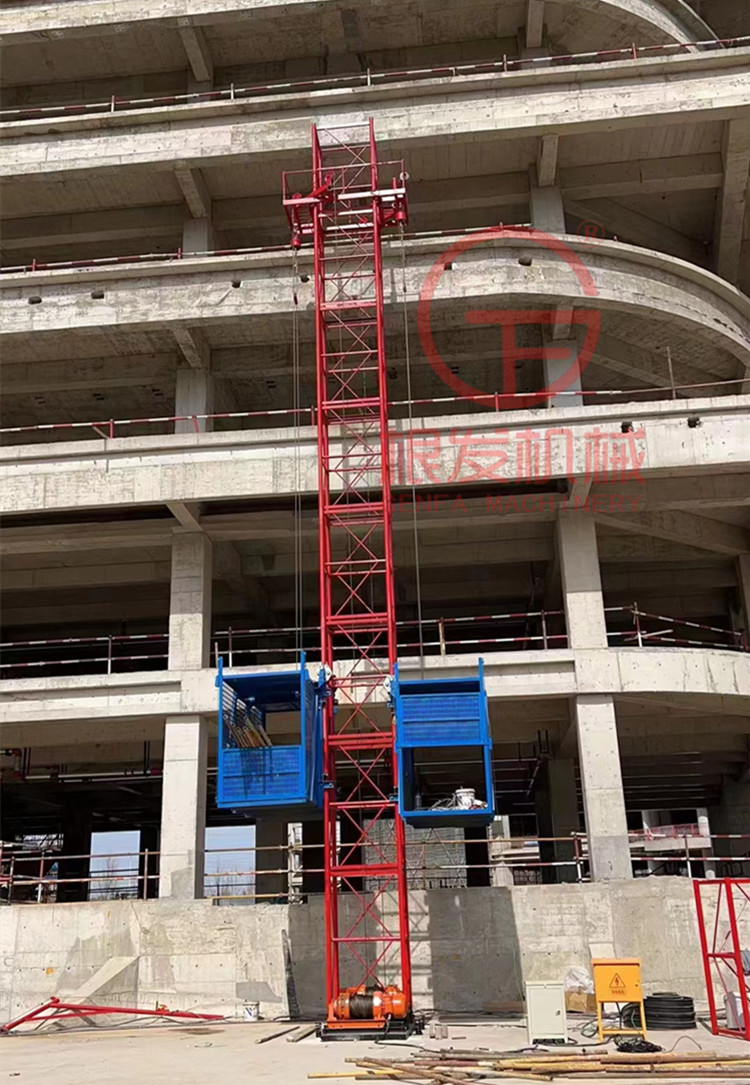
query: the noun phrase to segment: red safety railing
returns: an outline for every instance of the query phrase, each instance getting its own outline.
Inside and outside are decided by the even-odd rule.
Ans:
[[[198,261],[221,257],[243,257],[253,255],[283,254],[289,256],[289,244],[190,251],[179,248],[170,252],[141,253],[63,261],[45,262],[34,260],[24,265],[0,266],[0,274],[91,269],[113,267],[126,264],[159,263],[178,263],[183,260]],[[403,240],[415,241],[487,232],[488,228],[497,232],[499,224],[506,231],[529,231],[532,225],[525,223],[493,224],[489,226],[434,230],[418,232],[404,233]]]
[[[303,408],[282,408],[259,411],[223,412],[70,422],[40,423],[20,426],[0,427],[0,443],[9,444],[4,438],[28,434],[61,433],[79,440],[90,439],[92,435],[108,440],[135,435],[131,431],[138,428],[153,428],[158,434],[159,428],[172,427],[177,423],[189,423],[194,434],[212,431],[214,421],[250,422],[250,426],[241,425],[232,427],[238,429],[252,428],[254,421],[280,422],[290,425],[315,425],[315,409],[311,406]],[[579,397],[584,401],[611,400],[621,397],[630,400],[633,396],[648,395],[657,398],[673,398],[678,393],[723,389],[730,395],[746,382],[744,377],[689,384],[583,391],[569,390],[554,393],[556,397]],[[529,392],[518,393],[505,392],[467,396],[421,398],[392,401],[389,406],[394,417],[405,415],[409,408],[435,408],[442,410],[450,406],[462,411],[468,406],[498,412],[508,409],[508,401],[523,400],[524,407],[529,399]],[[409,435],[399,434],[398,439],[406,439]]]
[[[399,651],[408,655],[441,656],[488,651],[527,651],[568,647],[564,610],[541,610],[493,612],[489,614],[401,621],[396,624]],[[64,667],[79,673],[119,673],[142,669],[166,669],[168,656],[168,632],[4,641],[1,645],[0,678],[21,677],[27,674],[65,674]],[[738,631],[644,611],[635,605],[605,608],[610,646],[643,648],[660,645],[748,652],[747,635]],[[319,626],[229,627],[212,633],[212,665],[217,665],[220,657],[228,667],[279,663],[298,656],[301,646],[312,660],[320,656]],[[611,629],[616,616],[627,616],[628,629]],[[677,636],[680,630],[695,630],[699,636]]]
[[[608,642],[625,646],[647,647],[653,645],[672,645],[682,647],[717,648],[735,651],[748,651],[747,635],[743,632],[641,610],[635,602],[631,606],[605,607],[605,615],[628,615],[631,619],[629,628],[608,630]],[[693,635],[684,631],[695,631],[701,636]]]
[[[232,82],[228,87],[206,91],[137,98],[129,98],[113,95],[103,101],[17,108],[0,110],[0,122],[15,122],[36,119],[97,114],[113,114],[129,110],[161,109],[183,105],[237,101],[255,97],[370,87],[396,82],[417,82],[421,80],[468,77],[480,75],[499,75],[564,66],[636,61],[640,59],[688,54],[698,50],[722,50],[750,45],[750,35],[740,37],[681,43],[669,43],[641,46],[634,43],[627,47],[578,53],[523,58],[503,56],[498,60],[469,63],[376,71],[370,69],[349,75],[290,80],[238,87]]]
[[[530,834],[519,836],[488,835],[486,861],[467,860],[463,832],[445,835],[446,829],[417,830],[405,841],[409,889],[460,888],[469,885],[469,872],[485,871],[489,885],[524,884],[540,881],[544,870],[571,874],[577,883],[589,880],[587,835],[583,833],[549,837]],[[146,899],[157,896],[160,857],[168,855],[155,848],[129,852],[64,854],[56,849],[22,850],[19,846],[0,842],[0,904],[55,903],[66,887],[79,886],[82,900]],[[306,844],[298,840],[279,845],[205,849],[204,895],[219,899],[243,898],[260,901],[301,902],[310,892],[322,892],[322,887],[311,889],[307,880],[323,874],[320,844]],[[727,870],[750,869],[750,834],[710,834],[696,841],[695,836],[684,836],[682,852],[642,852],[643,841],[631,840],[631,856],[636,876],[659,876],[662,865],[672,875],[692,878],[695,872],[713,871],[720,875]],[[725,879],[718,877],[695,883],[719,889]],[[541,859],[545,848],[569,858]],[[85,873],[66,874],[72,863],[85,868]],[[727,852],[740,840],[741,855]],[[279,855],[276,864],[268,853]],[[719,952],[726,951],[718,939]],[[230,864],[224,857],[237,857]]]

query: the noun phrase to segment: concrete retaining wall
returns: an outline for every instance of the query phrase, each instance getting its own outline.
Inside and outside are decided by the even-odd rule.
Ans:
[[[304,1015],[319,1013],[324,1006],[323,899],[315,896],[304,905],[214,905],[211,901],[122,901],[38,906],[14,905],[0,911],[0,1018],[5,1019],[54,995],[69,995],[84,988],[90,1000],[152,1007],[157,1001],[173,1008],[240,1014],[243,1002],[259,1000],[264,1017],[286,1015],[292,990]],[[642,957],[645,991],[672,990],[704,1000],[704,986],[691,884],[687,879],[663,878],[622,883],[426,891],[411,893],[412,953],[417,1006],[470,1011],[492,1010],[499,1003],[521,999],[525,980],[562,979],[571,965],[588,966],[591,955]],[[115,957],[129,964],[124,968],[105,967]]]

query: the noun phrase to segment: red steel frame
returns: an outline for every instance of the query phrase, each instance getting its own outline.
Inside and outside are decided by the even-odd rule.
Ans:
[[[411,1007],[411,984],[404,828],[397,809],[393,723],[378,718],[397,657],[381,237],[383,228],[407,221],[403,163],[379,163],[372,119],[367,124],[312,129],[313,167],[305,185],[310,195],[288,194],[291,174],[285,176],[285,202],[295,249],[312,240],[315,286],[319,500],[319,578],[322,661],[329,673],[329,695],[324,708],[324,754],[325,888],[329,1027],[344,1027],[330,1006],[343,990],[342,968],[356,988],[397,983]],[[380,170],[388,164],[398,172],[390,187],[381,189]],[[393,842],[384,843],[381,831],[385,823],[393,823]],[[386,913],[394,889],[397,903],[395,914]],[[342,892],[352,904],[343,912]]]
[[[750,1041],[750,978],[744,974],[738,920],[750,902],[750,877],[694,880],[694,890],[712,1031],[714,1035],[725,1035]],[[743,1024],[741,1030],[719,1026],[714,986],[716,978],[726,994],[730,993],[728,981],[738,988]],[[705,897],[709,889],[715,898],[711,903],[714,907],[713,917],[709,914]],[[706,924],[712,917],[710,947]]]
[[[212,1020],[226,1020],[222,1014],[204,1014],[185,1011],[171,1011],[165,1007],[149,1010],[127,1007],[65,1002],[54,996],[49,1000],[0,1027],[0,1033],[5,1034],[22,1024],[32,1022],[38,1025],[45,1022],[76,1018],[84,1021],[96,1016],[109,1015],[123,1015],[156,1017],[169,1019]]]

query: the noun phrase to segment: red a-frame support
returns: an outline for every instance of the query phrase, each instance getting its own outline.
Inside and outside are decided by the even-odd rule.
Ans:
[[[740,933],[743,914],[750,904],[750,878],[719,878],[693,881],[712,1031],[714,1035],[724,1035],[750,1040],[750,978],[745,971]],[[736,1016],[736,1024],[719,1025],[714,985],[715,980],[727,996]],[[743,925],[746,931],[750,922],[750,909]],[[745,948],[750,951],[750,938]]]

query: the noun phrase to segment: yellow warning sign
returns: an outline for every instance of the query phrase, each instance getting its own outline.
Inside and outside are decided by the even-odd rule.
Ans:
[[[593,960],[595,992],[597,1000],[601,1002],[625,1002],[632,1001],[639,1002],[642,997],[640,977],[640,960],[636,959]]]

